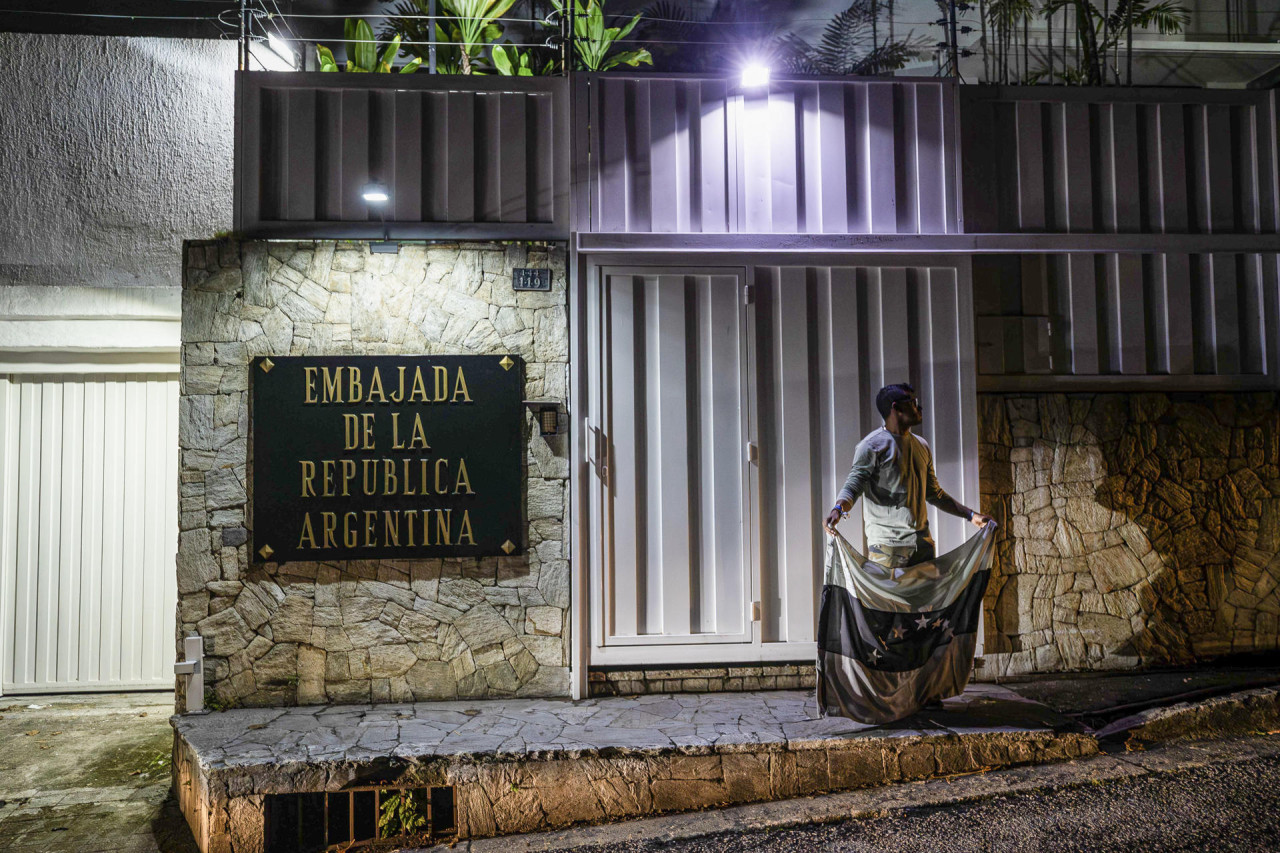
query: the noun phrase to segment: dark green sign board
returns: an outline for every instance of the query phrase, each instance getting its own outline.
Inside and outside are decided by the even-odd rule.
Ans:
[[[252,479],[251,486],[252,559],[256,562],[509,555],[523,551],[524,363],[515,356],[468,356],[258,357],[251,364]]]

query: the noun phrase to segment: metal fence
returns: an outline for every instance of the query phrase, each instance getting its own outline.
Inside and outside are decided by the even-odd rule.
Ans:
[[[479,238],[486,239],[566,239],[568,235],[569,143],[567,81],[559,77],[502,78],[384,75],[242,72],[237,75],[236,228],[248,237],[383,239]],[[371,180],[385,184],[390,198],[384,208],[365,202],[361,191]]]
[[[965,224],[967,233],[1274,233],[1278,230],[1276,104],[1274,92],[1191,89],[1078,89],[1063,87],[969,87],[960,89]]]
[[[806,234],[953,234],[961,230],[956,197],[955,85],[944,80],[826,79],[774,80],[766,90],[742,90],[732,79],[683,76],[609,74],[576,76],[579,189],[575,232],[620,232]]]

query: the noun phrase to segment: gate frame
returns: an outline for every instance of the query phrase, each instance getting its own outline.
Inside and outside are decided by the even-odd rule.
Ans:
[[[702,245],[692,251],[681,246],[683,235],[665,235],[672,249],[639,251],[629,244],[633,235],[607,235],[598,233],[580,235],[570,246],[568,297],[570,336],[570,367],[569,403],[571,440],[570,520],[575,529],[569,538],[575,552],[571,561],[571,635],[570,683],[572,699],[588,697],[588,676],[595,647],[592,579],[600,569],[591,563],[592,538],[589,493],[592,476],[587,449],[586,406],[589,385],[586,359],[598,355],[587,350],[587,288],[597,286],[604,267],[728,268],[739,267],[746,271],[745,283],[751,283],[757,265],[802,266],[920,266],[949,267],[955,269],[961,304],[960,334],[969,344],[960,367],[962,397],[975,401],[968,432],[976,438],[976,354],[974,346],[972,255],[959,252],[885,252],[882,244],[863,249],[851,236],[824,235],[819,249],[811,239],[791,250],[766,249],[752,252],[736,246]],[[695,660],[690,663],[701,665],[736,663],[746,666],[814,659],[817,647],[812,643],[778,643],[776,654],[738,660]],[[966,483],[978,490],[977,448],[963,468]],[[762,648],[757,640],[749,644],[726,644],[720,648],[741,647]],[[776,244],[776,235],[761,235],[761,245]],[[976,656],[982,656],[982,626],[980,621]],[[754,570],[758,576],[762,564],[759,554],[753,555]],[[666,662],[654,666],[679,667],[691,664]],[[578,248],[581,242],[590,242],[590,251]],[[753,235],[732,235],[738,242]]]

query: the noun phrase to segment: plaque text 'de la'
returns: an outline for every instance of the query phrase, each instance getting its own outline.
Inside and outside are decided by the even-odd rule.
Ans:
[[[523,507],[522,492],[524,363],[519,357],[504,356],[408,356],[258,357],[251,364],[252,472],[251,490],[252,558],[255,562],[279,561],[510,555],[522,551]]]

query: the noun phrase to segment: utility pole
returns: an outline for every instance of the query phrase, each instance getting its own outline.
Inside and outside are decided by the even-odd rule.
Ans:
[[[248,70],[249,42],[249,14],[247,0],[240,0],[238,57],[239,61],[239,70],[244,71]]]
[[[948,46],[951,76],[959,77],[958,61],[959,57],[958,43],[957,6],[957,0],[948,0]]]

